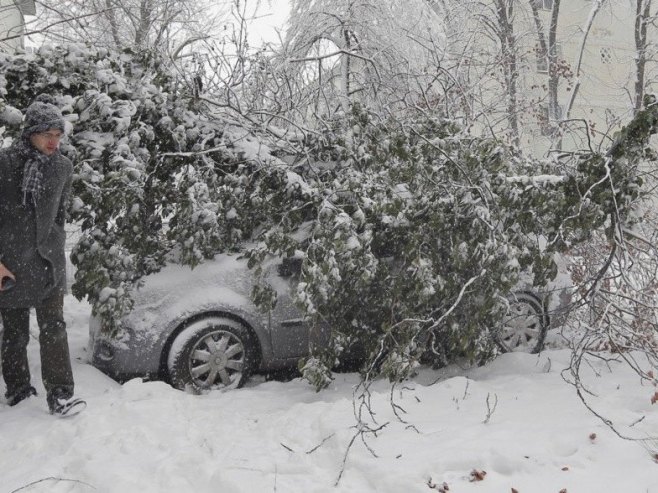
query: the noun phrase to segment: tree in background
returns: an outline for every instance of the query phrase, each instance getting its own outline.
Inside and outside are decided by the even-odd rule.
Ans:
[[[496,0],[485,2],[468,0],[463,2],[451,0],[424,0],[442,20],[446,34],[445,48],[441,61],[445,74],[450,74],[454,88],[452,92],[459,104],[455,106],[464,112],[461,117],[467,126],[474,126],[488,134],[504,135],[509,141],[518,145],[520,133],[520,119],[526,110],[526,103],[518,82],[524,65],[520,42],[526,34],[517,27],[518,0]]]
[[[554,0],[551,10],[550,21],[547,31],[542,22],[539,12],[539,8],[536,0],[529,0],[531,10],[536,29],[538,42],[538,51],[537,56],[546,61],[547,65],[548,89],[548,122],[551,126],[555,127],[562,115],[559,108],[558,93],[559,82],[561,73],[558,56],[557,41],[557,33],[560,5],[562,0]]]
[[[636,0],[635,5],[635,16],[634,37],[636,54],[635,59],[635,76],[633,100],[634,111],[637,113],[642,107],[647,84],[655,81],[651,80],[647,80],[647,60],[655,60],[656,55],[655,44],[651,43],[649,33],[653,31],[655,35],[655,14],[651,13],[652,0]]]
[[[431,10],[421,1],[405,2],[376,2],[368,0],[315,1],[295,0],[292,4],[289,25],[284,42],[280,64],[287,64],[287,77],[293,80],[302,80],[303,91],[308,99],[308,115],[319,119],[330,118],[338,111],[345,115],[349,114],[351,104],[356,102],[375,111],[394,111],[421,103],[421,95],[430,85],[435,70],[432,50],[440,51],[442,47],[442,27]]]
[[[136,51],[151,50],[170,55],[181,45],[195,39],[202,39],[211,36],[220,29],[225,11],[214,7],[214,2],[203,0],[70,0],[60,1],[40,0],[36,2],[38,7],[38,17],[33,24],[49,42],[64,43],[89,41],[96,45],[120,50],[126,47]]]

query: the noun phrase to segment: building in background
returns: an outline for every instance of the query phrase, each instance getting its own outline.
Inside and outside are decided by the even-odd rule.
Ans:
[[[631,119],[638,108],[636,80],[640,50],[636,44],[636,6],[641,0],[606,0],[599,2],[586,0],[542,0],[465,0],[462,9],[455,26],[449,26],[457,41],[447,48],[448,56],[458,68],[456,75],[464,88],[464,106],[470,109],[469,122],[475,132],[500,137],[520,145],[528,153],[541,156],[552,150],[576,150],[609,146],[616,131]],[[645,51],[646,63],[642,91],[651,90],[653,81],[657,80],[655,46],[650,40],[655,34],[651,16],[648,20],[649,35]],[[553,16],[556,6],[560,15]]]
[[[297,69],[300,90],[306,94],[298,100],[309,101],[307,116],[320,114],[332,116],[354,101],[383,114],[414,108],[455,119],[474,134],[497,137],[520,146],[527,153],[542,157],[548,152],[608,148],[615,133],[641,108],[642,92],[653,89],[658,78],[656,34],[650,0],[420,0],[413,2],[357,0],[342,2],[318,0],[293,11],[286,35],[286,55],[297,63],[304,61],[304,70]],[[639,25],[646,26],[646,40],[638,42],[642,30]],[[645,77],[637,79],[638,69],[644,68]]]
[[[34,0],[0,0],[0,51],[11,52],[24,48],[25,20],[24,15],[36,15],[36,6]]]
[[[535,34],[519,37],[524,41],[518,52],[526,54],[520,75],[519,88],[526,100],[526,111],[521,116],[521,142],[523,147],[540,154],[557,145],[565,150],[608,144],[613,134],[631,118],[634,112],[634,100],[637,52],[635,44],[635,10],[629,1],[614,0],[603,5],[587,31],[593,5],[591,0],[562,1],[558,19],[554,52],[558,62],[559,81],[556,107],[550,111],[548,61],[542,56],[538,41],[536,25],[526,6],[525,14],[519,11],[517,27],[519,33]],[[537,0],[539,17],[547,34],[551,20],[552,0]],[[565,131],[563,138],[555,137],[557,127]],[[653,70],[653,60],[646,69]]]

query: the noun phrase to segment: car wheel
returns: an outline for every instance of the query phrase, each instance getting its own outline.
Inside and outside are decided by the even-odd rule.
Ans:
[[[495,334],[495,342],[503,352],[522,351],[537,353],[542,350],[545,338],[549,325],[549,317],[540,298],[535,294],[528,292],[516,292],[508,297],[509,305],[508,312],[504,318],[502,326]]]
[[[177,335],[172,344],[168,356],[168,367],[171,383],[176,388],[197,393],[215,389],[229,389],[241,387],[255,368],[258,353],[254,339],[248,329],[236,321],[222,317],[209,317],[193,322]]]

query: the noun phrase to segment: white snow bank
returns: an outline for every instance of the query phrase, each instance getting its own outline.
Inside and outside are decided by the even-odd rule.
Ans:
[[[574,391],[560,376],[570,357],[567,350],[550,350],[539,356],[517,353],[505,355],[485,367],[468,370],[450,367],[439,372],[426,369],[415,379],[392,392],[403,422],[397,419],[390,405],[390,391],[386,382],[378,382],[372,389],[371,403],[376,423],[368,413],[362,414],[371,428],[383,427],[377,434],[365,433],[365,444],[358,437],[346,454],[356,431],[352,395],[359,378],[353,374],[338,375],[330,389],[316,394],[304,381],[266,382],[258,377],[245,389],[196,397],[174,390],[164,383],[134,380],[120,386],[85,364],[88,308],[68,297],[66,307],[78,394],[89,401],[85,413],[67,420],[53,418],[46,411],[43,387],[40,382],[37,340],[30,341],[31,366],[39,395],[9,409],[0,398],[0,493],[8,493],[32,483],[27,492],[244,492],[267,491],[290,492],[369,492],[388,493],[437,491],[445,481],[453,493],[484,492],[556,493],[565,488],[570,493],[598,493],[602,491],[658,493],[658,465],[641,443],[622,440],[581,405]],[[637,436],[658,435],[658,407],[649,402],[655,388],[641,383],[625,366],[597,361],[583,378],[596,397],[590,397],[593,408],[615,421],[623,432]],[[471,481],[472,470],[486,471],[482,481]],[[338,486],[334,486],[342,468],[343,474]]]

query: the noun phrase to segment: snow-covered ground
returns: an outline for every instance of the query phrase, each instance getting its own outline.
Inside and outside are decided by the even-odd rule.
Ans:
[[[87,411],[70,419],[56,419],[47,413],[43,388],[39,378],[38,345],[34,336],[29,348],[34,383],[40,394],[10,409],[0,397],[0,492],[249,492],[452,492],[586,493],[591,492],[658,493],[658,441],[633,442],[619,438],[581,404],[573,388],[562,380],[561,371],[568,366],[570,355],[566,349],[547,350],[540,356],[510,353],[481,368],[463,370],[453,367],[439,371],[423,370],[417,378],[392,392],[384,381],[373,386],[369,404],[373,414],[362,414],[369,428],[349,446],[356,434],[352,393],[359,379],[353,374],[339,374],[330,389],[317,393],[303,381],[277,382],[257,378],[245,389],[196,397],[172,389],[164,383],[133,380],[121,386],[85,363],[89,307],[67,296],[66,307],[78,395],[88,400]],[[594,360],[584,376],[591,392],[590,401],[594,409],[614,421],[624,433],[637,437],[658,437],[658,406],[650,403],[655,389],[620,364]],[[391,405],[391,396],[397,406],[398,419]],[[367,431],[382,427],[376,434]]]

